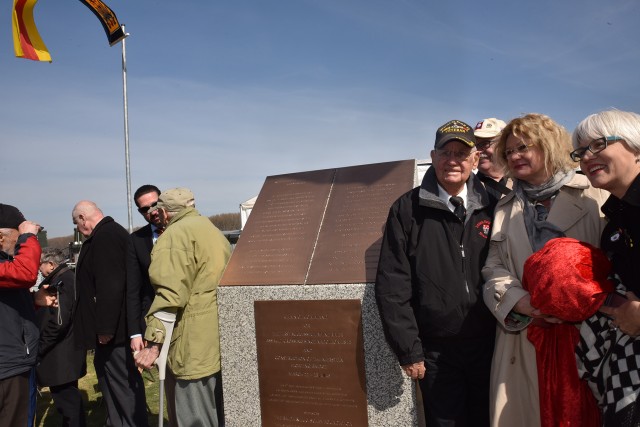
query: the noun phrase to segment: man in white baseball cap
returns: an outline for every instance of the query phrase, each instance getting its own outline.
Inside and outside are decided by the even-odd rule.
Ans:
[[[485,185],[487,191],[490,195],[499,199],[504,194],[509,192],[503,172],[493,161],[493,145],[498,141],[501,131],[506,125],[505,121],[495,118],[487,118],[477,123],[475,127],[474,134],[476,138],[476,147],[479,153],[479,161],[476,174]]]

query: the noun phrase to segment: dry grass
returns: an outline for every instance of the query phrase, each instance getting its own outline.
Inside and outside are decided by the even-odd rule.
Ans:
[[[87,358],[87,375],[79,380],[79,387],[83,395],[88,427],[101,427],[105,425],[106,415],[106,408],[102,401],[102,396],[97,385],[97,379],[93,365],[93,355],[89,354]],[[57,427],[62,425],[62,420],[55,407],[51,398],[48,388],[43,388],[38,396],[37,404],[36,427]],[[148,417],[150,426],[158,426],[159,396],[159,383],[157,370],[143,372],[143,376],[145,384]],[[168,423],[165,409],[165,425]]]

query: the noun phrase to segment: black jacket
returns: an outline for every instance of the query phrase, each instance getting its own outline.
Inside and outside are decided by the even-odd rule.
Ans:
[[[153,247],[153,233],[150,224],[147,225],[132,233],[129,240],[127,262],[127,327],[129,336],[136,334],[144,335],[145,327],[146,329],[145,317],[154,298],[155,292],[150,282],[148,272],[151,260],[150,254]]]
[[[87,350],[95,348],[98,335],[113,335],[114,337],[107,345],[122,345],[127,343],[125,295],[126,289],[126,261],[129,236],[128,232],[110,217],[106,216],[98,223],[89,237],[84,241],[78,259],[76,270],[76,280],[79,297],[77,313],[78,318],[76,339],[84,345]]]
[[[18,238],[14,257],[0,250],[0,380],[14,376],[28,371],[35,365],[38,348],[39,331],[35,321],[34,301],[28,289],[36,283],[41,251],[40,246],[34,234],[23,234]]]
[[[401,365],[418,362],[424,359],[422,344],[430,340],[493,337],[495,333],[495,320],[483,302],[481,269],[488,253],[491,224],[495,202],[489,198],[482,183],[472,174],[467,183],[467,213],[464,224],[451,212],[443,201],[439,198],[435,170],[431,167],[425,175],[421,186],[410,191],[399,198],[391,207],[384,232],[375,286],[376,298],[387,340],[396,354]]]
[[[602,207],[602,211],[609,220],[603,231],[601,242],[601,247],[612,261],[614,272],[619,275],[623,285],[640,297],[640,178],[639,174],[621,199],[611,195]]]
[[[58,295],[59,307],[43,307],[38,309],[36,314],[40,327],[40,337],[38,357],[40,361],[36,370],[38,384],[42,386],[52,386],[65,384],[83,377],[86,373],[86,351],[77,346],[74,337],[74,323],[77,304],[74,273],[63,263],[43,281],[40,286],[60,283]]]

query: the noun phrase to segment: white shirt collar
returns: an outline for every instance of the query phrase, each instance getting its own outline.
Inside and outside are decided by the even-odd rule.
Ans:
[[[150,223],[151,228],[152,232],[152,238],[154,245],[159,236],[158,231],[157,231],[159,228],[153,224]]]
[[[447,206],[452,212],[455,210],[455,206],[448,200],[452,197],[438,182],[438,196]],[[467,199],[467,187],[466,182],[461,191],[457,196],[463,199],[464,205],[466,207],[468,206]]]

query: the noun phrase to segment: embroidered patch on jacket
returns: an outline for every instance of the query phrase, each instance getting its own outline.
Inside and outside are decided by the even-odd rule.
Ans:
[[[482,220],[478,222],[475,226],[478,231],[479,236],[484,237],[482,238],[488,239],[491,225],[491,222],[488,220]]]

